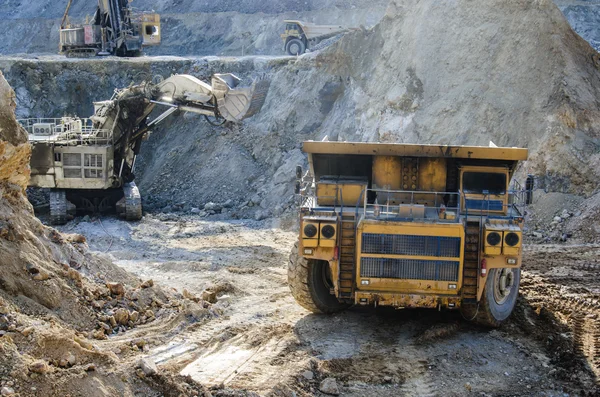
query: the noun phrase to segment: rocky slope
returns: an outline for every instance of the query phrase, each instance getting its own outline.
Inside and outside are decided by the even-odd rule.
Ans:
[[[197,395],[203,393],[203,388],[172,376],[159,373],[154,366],[143,359],[139,362],[140,353],[155,341],[160,340],[175,326],[183,328],[190,322],[202,321],[211,317],[210,304],[188,294],[189,300],[183,300],[153,284],[152,280],[143,282],[106,259],[90,252],[83,236],[62,234],[44,225],[34,216],[32,208],[24,195],[29,176],[29,158],[31,151],[24,132],[15,119],[15,94],[0,72],[0,253],[0,376],[0,394],[4,396],[75,395],[105,396],[118,395]]]

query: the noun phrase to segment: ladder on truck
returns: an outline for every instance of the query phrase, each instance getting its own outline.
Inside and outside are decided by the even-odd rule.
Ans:
[[[464,254],[463,271],[462,298],[464,303],[476,303],[477,297],[477,292],[480,268],[479,267],[480,257],[479,259],[480,249],[481,225],[480,221],[467,221],[466,225]]]
[[[355,282],[356,252],[356,218],[354,214],[344,214],[342,211],[341,216],[341,228],[339,260],[339,278],[338,282],[339,288],[339,296],[343,299],[351,299],[353,295]]]

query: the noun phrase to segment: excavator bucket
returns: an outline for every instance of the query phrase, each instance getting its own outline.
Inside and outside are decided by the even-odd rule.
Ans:
[[[222,117],[231,122],[238,122],[259,112],[265,101],[270,84],[270,80],[263,78],[255,79],[253,83],[250,87],[238,87],[241,80],[236,76],[232,74],[215,74],[212,78],[212,90],[217,102],[218,110]]]

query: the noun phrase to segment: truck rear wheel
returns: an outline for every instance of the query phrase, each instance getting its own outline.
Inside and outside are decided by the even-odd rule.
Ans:
[[[306,46],[304,42],[299,39],[290,39],[286,45],[286,50],[289,55],[300,55],[304,54],[306,50]]]
[[[331,282],[331,277],[329,273],[329,264],[325,261],[319,260],[307,259],[298,255],[298,242],[293,247],[290,257],[288,268],[288,283],[293,296],[300,305],[306,309],[314,313],[334,313],[346,309],[349,305],[341,302],[333,295],[330,294]]]
[[[510,268],[505,268],[501,269],[490,269],[483,294],[475,320],[476,322],[486,326],[498,327],[509,318],[515,306],[518,295],[518,291],[520,282],[520,269]]]

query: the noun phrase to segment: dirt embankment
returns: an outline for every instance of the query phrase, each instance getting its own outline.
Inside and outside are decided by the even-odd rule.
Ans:
[[[15,95],[0,72],[0,253],[0,384],[2,396],[20,395],[25,396],[83,394],[94,396],[146,394],[155,395],[165,387],[182,396],[192,390],[201,394],[204,389],[197,385],[186,386],[185,380],[160,375],[150,363],[140,362],[141,353],[177,327],[181,329],[193,322],[208,321],[211,317],[211,304],[189,294],[187,299],[154,285],[151,280],[143,281],[116,266],[106,258],[90,252],[83,236],[63,234],[43,225],[33,214],[33,209],[24,195],[29,176],[30,147],[14,116]]]

